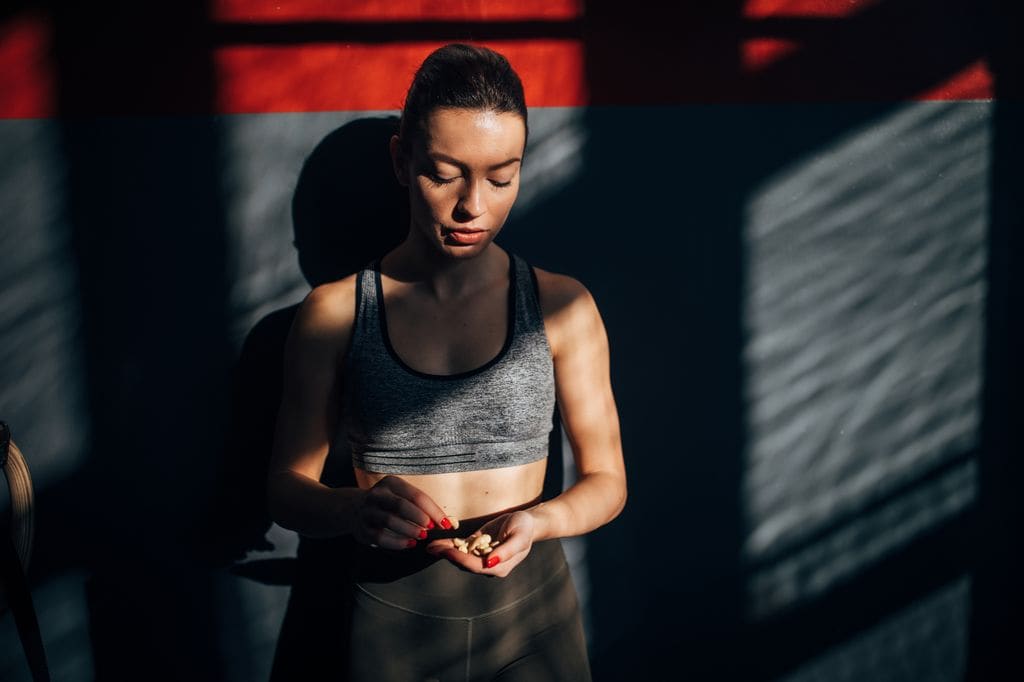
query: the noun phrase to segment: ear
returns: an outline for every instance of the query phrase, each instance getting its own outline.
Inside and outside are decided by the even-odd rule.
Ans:
[[[392,135],[389,142],[389,151],[391,156],[393,169],[396,177],[400,185],[407,188],[409,184],[407,161],[401,147],[400,138],[396,135]]]

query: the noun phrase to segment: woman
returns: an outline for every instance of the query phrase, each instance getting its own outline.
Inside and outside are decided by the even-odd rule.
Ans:
[[[597,308],[586,288],[570,277],[532,268],[494,243],[516,199],[527,135],[527,111],[519,78],[502,55],[483,48],[449,44],[429,55],[414,77],[390,151],[398,181],[408,189],[411,219],[407,239],[373,265],[354,275],[315,288],[301,305],[287,344],[285,384],[268,484],[271,513],[279,524],[308,536],[352,535],[358,545],[353,568],[352,679],[397,680],[441,679],[586,680],[590,675],[575,594],[558,538],[584,534],[614,519],[625,505],[626,487],[617,413],[610,385],[607,337]],[[577,481],[557,498],[540,501],[555,398],[576,459]],[[335,432],[349,439],[358,488],[329,488],[318,482]],[[487,553],[462,552],[458,544],[488,534],[494,547]]]

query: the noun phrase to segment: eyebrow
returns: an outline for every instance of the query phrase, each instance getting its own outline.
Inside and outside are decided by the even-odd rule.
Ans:
[[[429,158],[446,162],[460,167],[461,168],[467,168],[466,164],[454,158],[441,153],[428,153]],[[490,166],[487,170],[497,170],[521,161],[521,157],[513,157],[497,164]]]

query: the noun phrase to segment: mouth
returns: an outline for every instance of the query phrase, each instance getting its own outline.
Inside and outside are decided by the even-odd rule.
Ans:
[[[451,233],[455,232],[462,233],[466,233],[487,232],[486,228],[464,227],[453,227],[441,224],[442,231],[446,233]]]
[[[483,239],[488,232],[486,229],[470,228],[456,228],[442,227],[442,234],[447,241],[461,245],[468,245],[477,243]]]

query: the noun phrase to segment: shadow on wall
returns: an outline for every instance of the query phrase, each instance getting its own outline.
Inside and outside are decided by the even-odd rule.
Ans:
[[[80,472],[39,494],[39,577],[85,574],[85,615],[64,604],[70,619],[86,618],[97,679],[184,679],[196,673],[219,677],[222,672],[212,576],[195,561],[195,528],[202,523],[198,501],[207,498],[211,482],[208,453],[220,445],[227,385],[224,371],[229,355],[225,310],[229,276],[218,154],[222,143],[219,126],[198,118],[169,120],[158,126],[141,117],[120,119],[75,115],[97,104],[128,116],[134,109],[120,104],[138,89],[125,55],[160,55],[147,65],[146,82],[189,82],[198,101],[212,102],[214,85],[209,54],[199,51],[187,65],[174,60],[174,43],[205,23],[205,6],[196,2],[165,18],[158,33],[143,32],[143,14],[124,11],[101,18],[93,10],[61,4],[53,9],[53,45],[57,78],[58,122],[66,191],[60,199],[71,228],[71,247],[78,278],[75,294],[80,323],[77,348],[86,370],[85,406],[90,432],[80,435],[87,458]],[[52,660],[55,672],[67,662]]]
[[[397,127],[397,117],[356,120],[333,131],[320,142],[302,166],[292,203],[294,241],[302,273],[312,287],[350,275],[398,243],[403,238],[408,218],[404,194],[394,178],[386,151],[387,140]],[[228,447],[218,480],[216,548],[218,559],[232,561],[242,559],[247,551],[264,548],[263,536],[272,524],[264,503],[265,481],[282,385],[284,343],[299,304],[273,311],[258,322],[246,337],[233,377],[232,416]]]
[[[349,538],[323,539],[301,538],[296,559],[261,559],[245,561],[247,551],[271,549],[265,537],[272,523],[266,507],[265,484],[283,382],[283,357],[286,338],[299,304],[273,311],[258,322],[246,337],[233,375],[232,418],[215,500],[216,533],[210,538],[215,556],[235,574],[267,584],[292,586],[273,666],[272,679],[311,679],[344,665],[347,621]],[[405,235],[408,218],[407,200],[392,171],[386,150],[389,137],[397,130],[397,116],[354,120],[327,135],[307,158],[300,173],[292,203],[294,242],[302,272],[311,287],[348,276],[397,245]],[[344,440],[332,445],[321,481],[330,486],[356,485]]]

